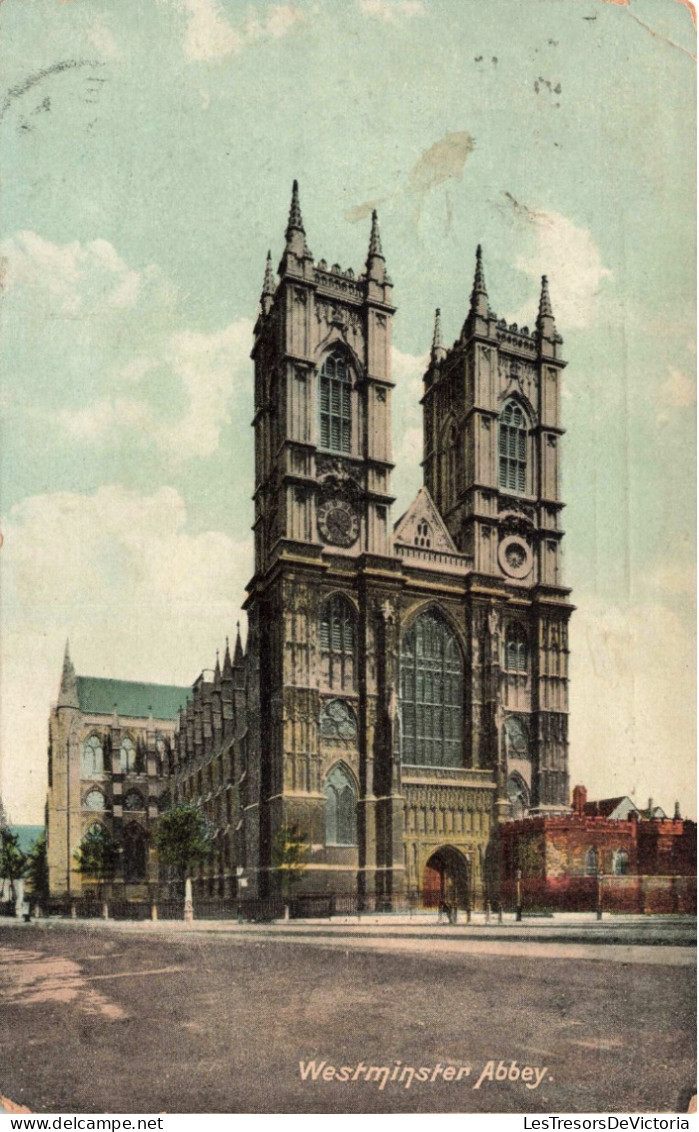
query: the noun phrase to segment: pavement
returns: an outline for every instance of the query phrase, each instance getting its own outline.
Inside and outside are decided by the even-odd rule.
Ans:
[[[504,916],[501,922],[474,913],[470,922],[440,923],[430,914],[392,914],[339,917],[328,920],[278,921],[267,923],[240,923],[235,920],[128,921],[64,919],[37,919],[32,925],[46,931],[107,931],[153,937],[224,936],[234,942],[273,941],[341,949],[449,954],[509,955],[689,967],[696,966],[696,918],[683,916],[610,916],[599,921],[594,913],[563,913],[517,921],[514,914]],[[27,926],[20,920],[0,920],[0,932],[5,925],[19,931]]]
[[[474,916],[470,924],[438,924],[435,916],[369,916],[354,920],[249,924],[227,921],[127,922],[75,920],[0,921],[0,1092],[36,1112],[251,1112],[270,1113],[471,1112],[685,1112],[695,1086],[694,919],[671,917],[596,917],[582,914],[489,923]],[[467,1067],[463,1078],[407,1087],[392,1080],[383,1088],[361,1077],[350,1084],[302,1075],[301,1066],[316,1064]],[[540,1087],[530,1089],[517,1078],[517,1065],[544,1073]],[[507,1080],[492,1076],[501,1063],[514,1068]]]

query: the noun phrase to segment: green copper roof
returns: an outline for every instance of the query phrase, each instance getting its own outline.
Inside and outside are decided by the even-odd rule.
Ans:
[[[152,684],[93,677],[76,676],[80,710],[86,713],[111,715],[115,711],[122,717],[147,718],[152,715],[154,719],[171,720],[176,719],[180,708],[185,706],[188,698],[192,695],[191,688]]]

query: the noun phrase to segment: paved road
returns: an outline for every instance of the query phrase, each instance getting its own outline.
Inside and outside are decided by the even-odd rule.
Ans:
[[[424,932],[394,927],[391,937],[367,924],[344,930],[321,925],[275,925],[226,930],[219,925],[168,926],[0,925],[0,1092],[36,1112],[526,1112],[683,1111],[695,1086],[694,953],[689,947],[629,943],[630,936],[607,943],[545,938],[526,929],[517,937],[472,939],[466,928]],[[375,1080],[365,1079],[371,1066],[387,1070]],[[353,1080],[329,1079],[331,1066]]]

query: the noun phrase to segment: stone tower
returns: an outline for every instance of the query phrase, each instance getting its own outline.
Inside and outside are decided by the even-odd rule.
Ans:
[[[374,212],[364,270],[359,274],[312,258],[300,209],[298,187],[295,181],[277,281],[268,255],[252,354],[255,370],[255,573],[249,587],[248,701],[249,723],[247,861],[260,862],[252,882],[262,894],[274,885],[275,843],[279,830],[296,825],[316,849],[309,864],[315,889],[351,889],[376,883],[376,872],[392,868],[394,830],[390,748],[382,747],[382,766],[374,767],[375,732],[388,685],[374,658],[377,621],[391,567],[391,322],[394,310],[376,216]]]
[[[562,344],[555,326],[546,276],[542,280],[538,317],[533,331],[498,319],[489,305],[481,251],[479,246],[469,311],[459,336],[449,350],[442,343],[441,315],[437,310],[431,357],[424,381],[424,481],[457,548],[473,561],[469,587],[472,648],[470,671],[470,740],[473,765],[498,767],[498,808],[500,816],[567,806],[568,621],[573,608],[561,577],[562,509],[560,478]]]

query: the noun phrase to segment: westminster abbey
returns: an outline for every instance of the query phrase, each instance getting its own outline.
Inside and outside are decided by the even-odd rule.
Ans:
[[[245,602],[249,634],[188,689],[144,687],[141,705],[132,685],[122,719],[117,696],[98,714],[84,712],[76,691],[89,679],[71,674],[51,717],[54,790],[49,792],[49,844],[53,890],[80,885],[67,863],[71,844],[95,819],[115,830],[125,819],[126,798],[143,800],[128,816],[131,840],[147,835],[167,799],[197,802],[214,828],[215,855],[197,882],[210,894],[263,896],[279,888],[274,848],[280,830],[296,827],[308,847],[300,891],[356,893],[365,908],[391,908],[409,891],[433,894],[448,884],[463,904],[486,898],[499,825],[510,818],[567,811],[568,807],[568,622],[572,609],[561,573],[561,346],[544,277],[534,329],[505,324],[491,309],[479,246],[469,308],[453,346],[445,346],[437,310],[430,359],[424,378],[424,483],[413,503],[394,524],[391,515],[391,331],[395,306],[374,212],[365,267],[358,274],[312,257],[295,184],[279,271],[268,258],[252,347],[255,411],[254,528],[255,566]],[[119,753],[132,731],[143,752],[139,773]],[[90,744],[114,753],[92,770],[81,753]],[[142,883],[155,876],[152,849],[139,856]],[[72,758],[72,803],[63,796]],[[73,834],[66,822],[55,814],[73,809]]]

